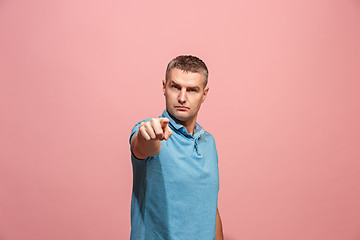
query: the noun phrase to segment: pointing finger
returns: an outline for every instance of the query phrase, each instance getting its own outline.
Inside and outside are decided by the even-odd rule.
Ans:
[[[160,123],[162,128],[165,128],[169,122],[169,119],[165,117],[164,118],[160,118]]]

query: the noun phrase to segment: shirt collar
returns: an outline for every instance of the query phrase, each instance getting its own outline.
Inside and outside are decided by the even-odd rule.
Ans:
[[[187,130],[183,125],[179,123],[168,113],[166,109],[163,112],[162,117],[166,117],[168,118],[170,122],[169,123],[173,128],[187,137],[198,139],[205,131],[197,122],[195,123],[194,134],[193,136],[187,132]]]

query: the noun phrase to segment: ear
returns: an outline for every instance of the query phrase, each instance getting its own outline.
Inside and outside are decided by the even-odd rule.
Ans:
[[[202,98],[202,102],[204,102],[207,96],[209,89],[209,87],[206,87],[203,94]]]
[[[162,82],[163,88],[163,92],[165,96],[166,83],[166,80],[163,80]]]

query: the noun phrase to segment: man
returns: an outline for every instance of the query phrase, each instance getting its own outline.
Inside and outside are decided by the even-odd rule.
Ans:
[[[207,95],[209,88],[207,87],[208,71],[204,62],[195,56],[179,56],[170,61],[167,67],[165,80],[163,80],[163,91],[166,102],[166,108],[161,117],[148,119],[136,124],[131,133],[130,141],[133,170],[133,190],[131,204],[131,240],[147,240],[158,239],[171,240],[175,239],[184,240],[223,240],[221,220],[217,206],[219,184],[217,152],[214,139],[212,135],[204,130],[196,121],[198,112]]]

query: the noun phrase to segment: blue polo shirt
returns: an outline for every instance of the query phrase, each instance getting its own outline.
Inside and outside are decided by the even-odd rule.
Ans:
[[[154,239],[173,240],[215,240],[215,234],[218,192],[219,188],[218,159],[214,138],[197,123],[193,135],[189,134],[184,126],[176,122],[165,109],[161,117],[166,117],[170,120],[169,125],[173,132],[170,138],[161,142],[161,150],[158,155],[141,160],[136,158],[131,152],[131,157],[133,169],[133,189],[131,203],[131,240],[150,240]],[[130,145],[133,136],[139,131],[139,122],[133,127],[130,138]]]

